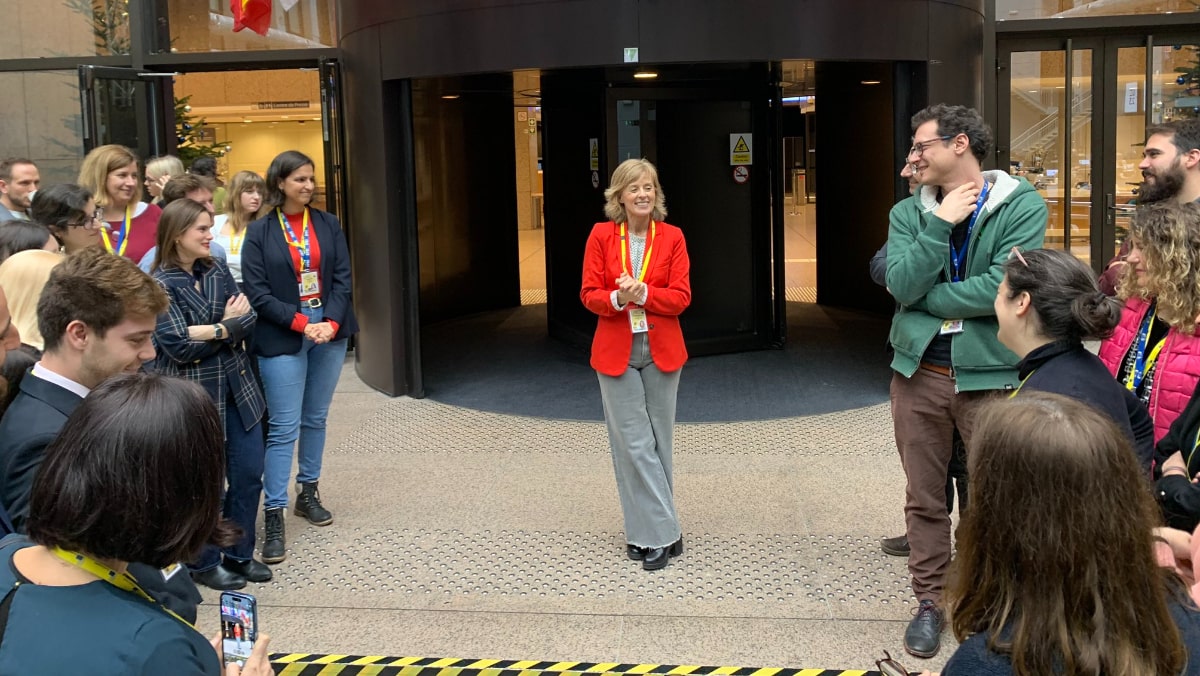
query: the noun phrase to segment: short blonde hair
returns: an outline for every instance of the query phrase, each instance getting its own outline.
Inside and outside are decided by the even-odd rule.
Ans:
[[[11,256],[0,265],[0,284],[8,298],[8,304],[13,323],[19,331],[23,343],[42,351],[44,347],[43,337],[38,327],[37,312],[38,301],[54,267],[63,261],[64,255],[39,249],[19,252]]]
[[[645,159],[628,159],[619,164],[613,173],[610,183],[604,194],[606,200],[605,209],[605,215],[615,223],[621,223],[627,220],[625,208],[619,201],[622,193],[645,174],[649,176],[654,186],[656,197],[651,216],[653,220],[660,221],[666,217],[665,196],[658,178],[657,170],[652,163]]]
[[[172,178],[184,174],[185,170],[181,160],[177,157],[170,155],[155,157],[147,162],[145,168],[145,177],[151,179],[158,179],[164,176],[168,176]]]
[[[110,200],[106,190],[108,175],[112,172],[138,162],[137,156],[128,148],[121,145],[112,144],[97,147],[87,154],[82,163],[80,170],[78,184],[88,189],[93,195],[97,205],[101,207],[107,206]],[[135,183],[131,205],[141,200],[141,181]]]

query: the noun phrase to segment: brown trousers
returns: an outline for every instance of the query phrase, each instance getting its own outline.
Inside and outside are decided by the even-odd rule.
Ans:
[[[949,464],[953,453],[953,430],[957,427],[965,443],[970,444],[974,414],[980,405],[995,395],[990,391],[954,394],[954,380],[945,375],[919,368],[910,379],[894,372],[890,390],[891,407],[896,441],[907,482],[905,512],[907,534],[911,550],[908,560],[913,592],[919,600],[931,600],[940,603],[951,555],[951,521],[946,508],[946,484]]]

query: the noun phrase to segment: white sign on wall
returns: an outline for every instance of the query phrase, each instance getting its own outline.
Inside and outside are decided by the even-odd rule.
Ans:
[[[1124,113],[1137,113],[1139,108],[1138,86],[1138,82],[1130,82],[1125,85]]]

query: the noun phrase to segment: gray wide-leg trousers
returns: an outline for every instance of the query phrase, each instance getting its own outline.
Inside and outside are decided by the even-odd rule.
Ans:
[[[598,373],[616,480],[624,517],[626,543],[645,548],[668,547],[682,536],[673,498],[672,461],[673,428],[680,371],[662,373],[651,359],[646,334],[636,334],[634,338],[629,366],[622,375],[614,377]]]

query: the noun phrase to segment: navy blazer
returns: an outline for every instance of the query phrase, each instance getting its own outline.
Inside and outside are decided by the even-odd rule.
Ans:
[[[243,290],[258,315],[253,349],[256,355],[267,357],[298,353],[303,345],[303,334],[292,330],[291,325],[296,314],[301,310],[297,275],[289,246],[282,231],[276,210],[272,210],[266,215],[252,222],[248,226],[241,254]],[[351,294],[351,270],[347,244],[336,216],[310,207],[310,222],[320,246],[320,273],[324,319],[335,321],[339,329],[333,340],[341,340],[358,332],[358,326],[353,312]]]
[[[27,373],[20,383],[20,391],[0,421],[0,500],[7,511],[17,532],[24,532],[29,513],[29,503],[35,474],[44,458],[46,449],[57,437],[69,416],[83,401],[81,397],[56,384]]]

